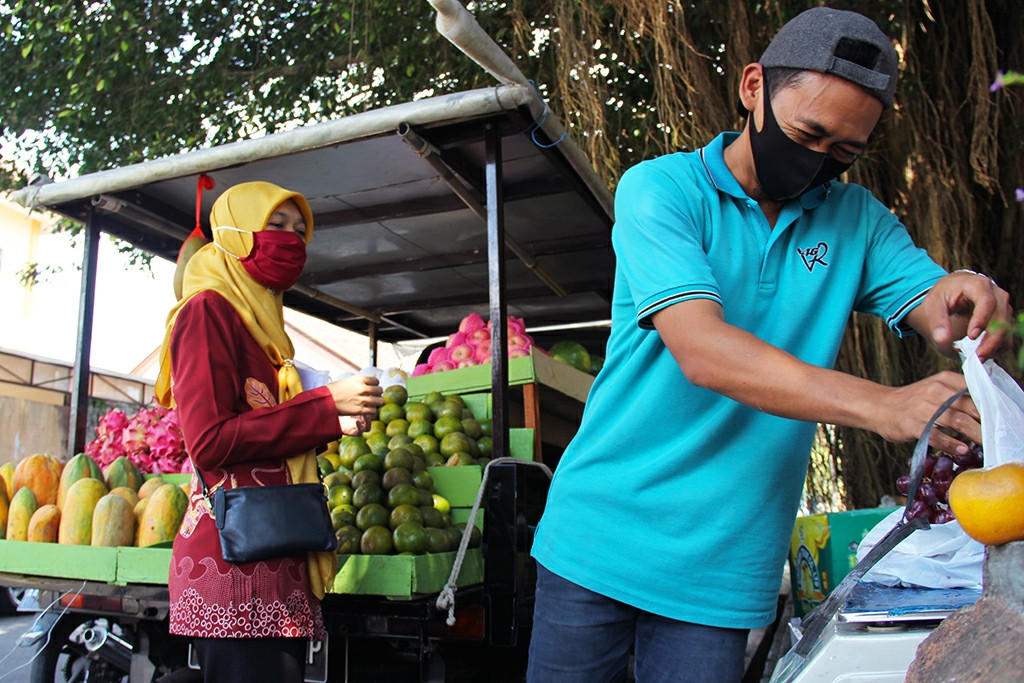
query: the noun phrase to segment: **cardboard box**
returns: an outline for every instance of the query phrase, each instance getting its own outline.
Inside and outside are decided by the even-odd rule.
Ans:
[[[543,353],[532,351],[530,356],[509,359],[508,384],[512,386],[530,383],[541,383],[581,402],[585,401],[594,377]],[[475,366],[408,378],[406,385],[410,397],[414,400],[434,391],[444,394],[470,394],[491,391],[491,364]]]
[[[20,541],[0,540],[0,572],[18,574],[110,582],[115,582],[117,571],[117,548]]]
[[[865,509],[843,512],[811,515],[798,517],[795,524],[790,546],[789,563],[795,616],[804,616],[825,598],[856,564],[857,547],[868,531],[895,509],[890,507]]]
[[[149,547],[145,548],[129,547],[116,547],[117,555],[116,584],[130,584],[134,583],[166,585],[168,581],[168,574],[172,550],[169,544],[159,544],[167,547]]]
[[[339,555],[339,571],[331,591],[335,593],[381,595],[393,599],[408,599],[417,595],[437,593],[444,587],[450,577],[456,552],[434,554],[397,556],[366,555]],[[481,549],[467,550],[456,585],[460,587],[482,582],[484,562]]]

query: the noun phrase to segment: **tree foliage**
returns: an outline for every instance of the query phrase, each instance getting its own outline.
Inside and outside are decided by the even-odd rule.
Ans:
[[[60,177],[243,138],[415,98],[492,84],[491,78],[436,33],[430,3],[377,0],[147,0],[0,2],[5,29],[0,54],[0,86],[6,94],[0,112],[0,136],[7,144],[0,187],[24,184],[34,172]],[[849,179],[865,184],[902,218],[913,236],[945,267],[985,270],[1021,301],[1022,214],[1013,190],[1024,183],[1024,120],[1020,88],[988,92],[997,69],[1024,70],[1024,6],[1016,0],[835,0],[829,5],[868,13],[893,38],[902,59],[896,107],[884,116],[867,154],[849,173]],[[736,92],[742,66],[757,58],[779,26],[802,10],[821,3],[808,0],[681,2],[666,0],[482,0],[466,6],[536,85],[611,187],[626,167],[651,156],[701,146],[721,130],[739,127]],[[807,484],[811,498],[859,507],[874,505],[906,468],[909,449],[855,429],[826,429]],[[888,384],[905,384],[953,364],[932,354],[921,339],[897,340],[877,319],[854,316],[837,367]]]

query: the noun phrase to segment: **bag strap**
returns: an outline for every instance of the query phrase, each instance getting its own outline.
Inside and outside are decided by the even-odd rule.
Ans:
[[[187,456],[198,479],[199,479],[204,496],[210,504],[211,510],[213,510],[213,502],[211,498],[211,489],[206,483],[202,475],[201,471],[197,466],[189,453]],[[316,469],[318,479],[322,486],[324,483],[324,479],[323,474],[318,465]],[[215,489],[220,487],[214,487]]]

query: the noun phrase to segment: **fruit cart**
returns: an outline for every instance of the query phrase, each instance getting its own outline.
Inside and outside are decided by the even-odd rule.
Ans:
[[[437,0],[439,12],[477,39],[472,57],[497,78],[498,85],[395,105],[280,133],[26,188],[13,195],[22,205],[56,212],[84,224],[83,298],[71,401],[73,454],[86,443],[87,384],[98,243],[103,232],[173,261],[200,217],[203,230],[213,201],[226,187],[249,180],[268,180],[306,195],[317,221],[300,284],[285,294],[285,305],[368,336],[370,365],[378,342],[443,338],[473,311],[504,321],[511,313],[546,331],[535,336],[542,348],[566,336],[603,351],[612,290],[611,194],[533,87],[458,4]],[[455,553],[410,557],[343,557],[341,574],[323,603],[329,643],[312,652],[308,680],[518,680],[528,641],[535,571],[528,549],[546,497],[548,476],[537,463],[554,465],[580,416],[592,377],[547,357],[508,358],[504,326],[497,325],[490,364],[410,380],[409,393],[437,390],[484,397],[492,425],[494,462],[486,469],[459,466],[460,505],[468,512],[477,503],[483,542],[460,558],[451,625],[437,606],[437,593],[452,580]],[[87,670],[90,680],[192,680],[197,674],[186,667],[187,643],[166,634],[168,548],[97,548],[5,541],[0,553],[0,584],[39,589],[53,628],[45,633],[32,680],[51,680]],[[203,176],[215,182],[213,190],[196,192]]]

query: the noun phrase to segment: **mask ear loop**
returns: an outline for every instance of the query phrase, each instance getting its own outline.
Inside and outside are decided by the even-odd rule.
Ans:
[[[250,231],[243,230],[233,226],[215,226],[211,228],[211,232],[215,233],[219,230],[229,230],[241,233],[247,233]],[[218,243],[214,239],[213,243],[215,247],[236,260],[241,261],[242,257],[237,256]]]

